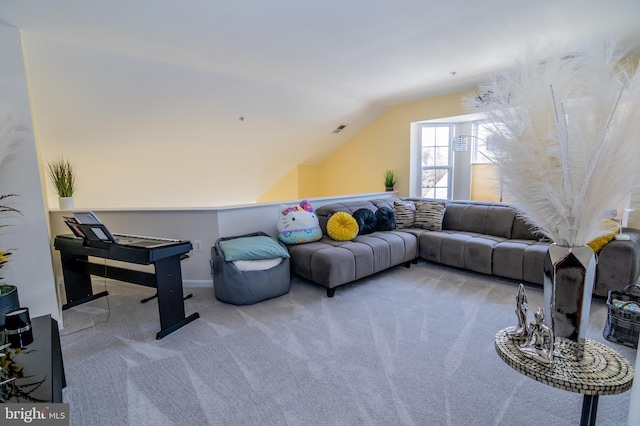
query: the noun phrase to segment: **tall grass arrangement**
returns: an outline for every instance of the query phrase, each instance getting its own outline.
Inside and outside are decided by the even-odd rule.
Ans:
[[[59,197],[72,197],[75,191],[75,169],[72,163],[62,158],[58,158],[48,163],[49,176],[54,186]]]
[[[566,56],[543,60],[531,49],[516,61],[515,66],[481,84],[475,94],[463,100],[469,111],[485,113],[490,118],[492,138],[500,152],[496,159],[504,179],[505,194],[522,210],[524,218],[559,245],[571,247],[584,245],[603,233],[602,220],[622,204],[628,195],[639,188],[638,163],[640,156],[640,76],[626,54],[616,48],[616,43],[584,44]]]

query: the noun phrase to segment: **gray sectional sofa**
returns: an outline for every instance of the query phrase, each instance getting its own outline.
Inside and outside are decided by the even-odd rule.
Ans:
[[[367,208],[375,212],[380,207],[393,207],[393,198],[368,201],[356,201],[326,205],[315,210],[323,233],[321,240],[310,243],[288,246],[292,273],[303,277],[327,288],[327,295],[332,298],[336,287],[359,279],[398,265],[403,264],[408,267],[411,262],[415,262],[418,256],[418,241],[417,236],[407,230],[378,231],[367,235],[358,235],[353,241],[333,241],[327,234],[327,223],[330,215],[338,211],[352,213],[361,208]]]
[[[513,207],[502,203],[467,201],[444,201],[445,207],[441,230],[428,230],[414,227],[383,231],[376,231],[370,234],[357,236],[351,241],[342,242],[332,240],[327,234],[327,223],[331,215],[339,211],[354,213],[357,209],[366,208],[375,211],[382,207],[394,208],[394,201],[408,201],[417,202],[430,200],[411,198],[385,198],[366,201],[354,201],[330,204],[315,209],[324,235],[318,242],[289,246],[291,272],[327,288],[327,296],[332,297],[337,287],[401,264],[408,266],[420,259],[480,273],[541,285],[544,279],[544,263],[549,241],[531,232],[529,225],[520,218]],[[605,245],[598,255],[594,295],[607,296],[609,290],[622,290],[625,286],[636,282],[640,273],[640,230],[625,229],[624,233],[632,238],[627,241],[614,240]]]

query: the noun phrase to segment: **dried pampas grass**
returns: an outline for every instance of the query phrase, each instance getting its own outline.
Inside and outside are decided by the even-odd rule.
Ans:
[[[542,61],[531,50],[511,69],[498,75],[481,85],[476,94],[463,100],[469,111],[485,113],[490,118],[493,141],[498,148],[497,162],[503,176],[505,193],[522,210],[524,218],[559,245],[568,246],[584,245],[602,233],[601,222],[611,210],[615,210],[640,183],[638,174],[640,155],[640,75],[624,53],[617,51],[614,42],[604,45],[588,45],[565,57]]]

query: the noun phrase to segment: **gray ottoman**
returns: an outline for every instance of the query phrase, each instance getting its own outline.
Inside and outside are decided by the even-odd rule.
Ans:
[[[255,233],[217,239],[215,246],[211,248],[211,269],[213,280],[215,297],[222,302],[238,305],[249,305],[286,294],[290,288],[290,275],[289,258],[283,258],[279,264],[268,269],[244,271],[240,269],[231,261],[227,261],[223,250],[220,246],[221,242],[240,238],[261,236],[268,237],[265,233],[257,232]],[[277,244],[287,252],[285,245],[270,237],[276,245]]]

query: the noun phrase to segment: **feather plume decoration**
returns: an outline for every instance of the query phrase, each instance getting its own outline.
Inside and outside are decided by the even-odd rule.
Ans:
[[[474,112],[484,111],[491,123],[490,131],[498,150],[496,162],[502,174],[505,192],[535,229],[562,246],[582,246],[603,233],[601,225],[607,214],[623,203],[626,197],[640,186],[637,162],[640,158],[640,75],[626,55],[616,49],[615,43],[586,45],[576,53],[543,61],[536,58],[533,49],[516,62],[516,66],[492,78],[480,85],[476,94],[463,100],[467,109]]]

